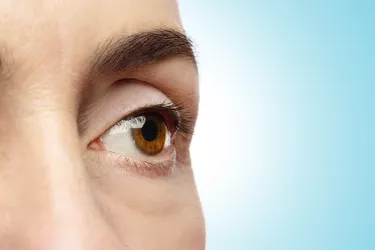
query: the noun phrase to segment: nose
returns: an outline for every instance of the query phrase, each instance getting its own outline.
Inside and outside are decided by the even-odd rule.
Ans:
[[[0,147],[0,249],[24,250],[29,249],[42,250],[46,249],[50,250],[119,249],[120,245],[110,226],[106,221],[95,197],[94,192],[90,186],[90,179],[82,160],[82,153],[83,149],[80,145],[74,118],[67,112],[52,111],[1,122],[0,136],[1,140]]]

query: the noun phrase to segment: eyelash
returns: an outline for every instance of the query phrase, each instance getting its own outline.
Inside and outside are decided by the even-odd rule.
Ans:
[[[178,167],[178,162],[173,160],[167,160],[163,162],[141,161],[137,161],[132,159],[125,156],[117,156],[117,166],[121,169],[129,169],[129,165],[141,176],[153,177],[168,176],[174,169]]]
[[[134,111],[129,115],[121,119],[120,121],[147,114],[155,114],[163,117],[164,121],[165,121],[168,128],[172,134],[178,133],[184,135],[193,135],[194,133],[192,124],[193,118],[189,112],[186,105],[182,104],[177,104],[166,102],[163,103],[146,106]]]

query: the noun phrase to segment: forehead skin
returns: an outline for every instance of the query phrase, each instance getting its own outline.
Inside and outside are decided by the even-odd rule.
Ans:
[[[26,1],[0,1],[0,13],[1,17],[0,24],[0,49],[5,61],[11,62],[12,75],[20,77],[41,74],[45,75],[66,74],[66,72],[77,72],[86,59],[91,55],[97,46],[113,35],[130,35],[145,30],[168,27],[181,30],[176,1],[166,0],[135,1],[131,0],[113,0],[109,1],[99,0],[88,1],[78,0],[55,1],[51,0],[30,0]],[[22,72],[19,76],[16,72]],[[65,83],[70,84],[71,80]]]
[[[69,249],[74,250],[93,249],[165,250],[180,249],[204,249],[204,224],[191,170],[174,180],[156,180],[150,181],[131,176],[125,181],[114,173],[111,178],[98,180],[115,187],[127,187],[126,192],[129,196],[122,200],[115,198],[125,195],[114,188],[109,192],[92,188],[95,184],[84,174],[83,151],[76,125],[81,94],[84,90],[84,78],[95,50],[111,37],[128,36],[144,31],[167,28],[183,32],[176,1],[164,0],[0,0],[0,216],[0,249]],[[197,92],[196,67],[181,60],[170,59],[167,69],[157,64],[141,70],[143,78],[150,79],[154,76],[153,71],[177,71],[174,75],[183,75],[183,84],[175,88],[182,96]],[[135,198],[131,197],[135,192],[140,194]],[[191,104],[196,109],[196,99]]]

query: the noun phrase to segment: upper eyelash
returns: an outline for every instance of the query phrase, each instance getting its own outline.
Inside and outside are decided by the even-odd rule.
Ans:
[[[146,106],[134,111],[128,116],[121,120],[133,118],[142,115],[146,113],[158,113],[162,115],[166,115],[174,119],[174,128],[178,133],[193,135],[194,131],[192,121],[193,123],[193,117],[188,110],[186,105],[180,104],[176,104],[169,102],[165,102],[158,104],[154,104]]]

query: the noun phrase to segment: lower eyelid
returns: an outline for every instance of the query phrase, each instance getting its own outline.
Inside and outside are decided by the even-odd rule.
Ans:
[[[115,168],[119,168],[130,173],[135,173],[139,175],[144,176],[151,178],[161,177],[166,176],[170,176],[177,167],[176,158],[176,150],[172,147],[168,150],[171,150],[168,155],[163,157],[159,157],[162,159],[157,159],[158,157],[153,157],[153,159],[147,160],[142,160],[134,159],[130,157],[122,155],[117,154],[109,151],[101,152],[107,155],[103,156],[111,163],[109,164],[115,167]]]

